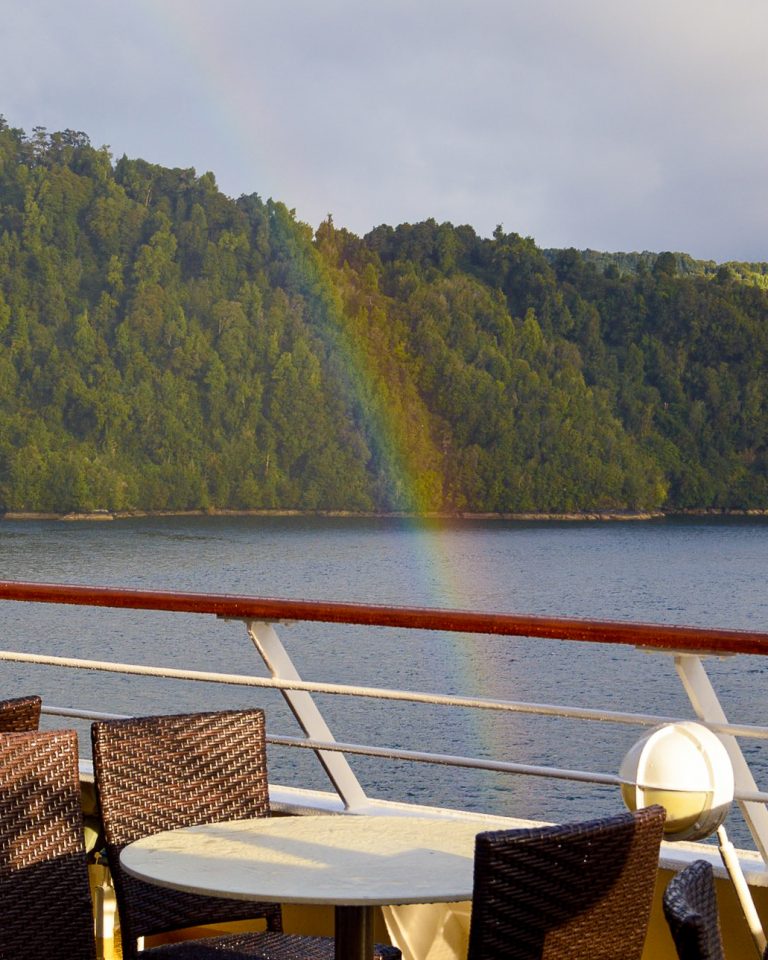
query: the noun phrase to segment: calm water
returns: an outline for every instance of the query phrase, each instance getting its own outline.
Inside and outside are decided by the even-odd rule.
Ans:
[[[95,523],[0,523],[0,578],[332,600],[459,607],[485,610],[768,630],[768,522],[699,519],[642,523],[519,523],[495,521],[415,524],[401,521],[287,518],[167,518]],[[537,640],[435,635],[425,632],[293,624],[279,630],[303,678],[689,716],[693,715],[668,658],[627,649]],[[507,718],[412,705],[381,705],[339,697],[319,697],[319,703],[337,739],[612,772],[640,731],[533,718]],[[241,624],[180,615],[70,609],[0,602],[1,647],[240,673],[264,672]],[[540,819],[576,818],[620,807],[616,790],[353,758],[354,768],[370,795],[465,807]],[[48,703],[126,713],[258,705],[267,710],[269,732],[297,735],[295,723],[277,695],[262,691],[59,671],[44,667],[0,663],[3,694],[39,691]],[[707,661],[729,719],[768,723],[765,676],[768,666],[760,657]],[[312,756],[277,750],[270,755],[273,780],[327,787]],[[730,826],[735,839],[746,842],[736,816]],[[81,752],[87,753],[87,726],[81,724]],[[753,747],[761,784],[764,765]]]

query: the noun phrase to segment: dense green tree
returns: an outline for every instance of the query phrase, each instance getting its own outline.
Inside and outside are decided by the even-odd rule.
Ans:
[[[768,264],[705,263],[676,252],[623,254],[540,250],[532,239],[499,229],[485,239],[468,227],[435,222],[381,226],[361,239],[327,218],[314,235],[284,204],[252,195],[233,201],[219,191],[213,174],[166,168],[122,156],[116,163],[79,131],[14,130],[0,117],[0,509],[50,511],[220,508],[432,512],[551,512],[636,509],[743,509],[768,507],[768,322]]]

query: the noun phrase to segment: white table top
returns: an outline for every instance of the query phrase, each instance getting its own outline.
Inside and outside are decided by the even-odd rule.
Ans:
[[[164,832],[137,841],[124,849],[120,860],[127,873],[156,884],[195,893],[275,902],[358,905],[452,902],[471,899],[473,876],[474,838],[479,831],[494,828],[478,822],[439,819],[342,815],[336,816],[277,817],[219,823]]]

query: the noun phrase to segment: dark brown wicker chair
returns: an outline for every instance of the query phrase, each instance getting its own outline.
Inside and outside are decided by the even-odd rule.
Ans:
[[[96,960],[92,906],[88,880],[80,800],[77,737],[73,730],[0,734],[0,901],[2,912],[0,927],[0,957],[18,960]]]
[[[41,697],[34,695],[0,701],[0,733],[33,731],[38,729],[42,703]]]
[[[108,857],[117,898],[125,960],[143,957],[202,960],[213,952],[275,960],[333,960],[334,939],[283,934],[279,905],[200,896],[157,887],[129,877],[120,869],[119,856],[124,846],[137,839],[167,829],[222,821],[269,816],[264,713],[259,709],[99,721],[92,725],[94,771]],[[160,946],[138,951],[136,939],[192,926],[265,917],[267,932],[217,937]],[[388,960],[399,960],[401,951],[391,947],[377,947],[375,956]]]
[[[589,822],[478,834],[476,842],[474,888],[469,941],[468,960],[562,960],[640,960],[646,936],[656,876],[665,811],[658,806]]]
[[[720,928],[713,869],[709,863],[703,860],[696,860],[673,877],[663,894],[663,908],[680,960],[725,960]]]

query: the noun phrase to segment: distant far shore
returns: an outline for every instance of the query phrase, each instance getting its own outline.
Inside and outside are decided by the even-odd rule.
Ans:
[[[561,513],[540,512],[510,513],[452,512],[415,514],[403,512],[312,511],[285,509],[260,509],[246,510],[222,509],[175,511],[119,511],[97,510],[89,512],[54,513],[50,512],[10,511],[0,514],[0,520],[13,521],[60,521],[64,522],[95,521],[166,517],[302,517],[449,520],[575,521],[644,521],[687,516],[700,517],[768,517],[768,508],[729,510],[703,508],[673,511],[610,511],[602,510]]]

